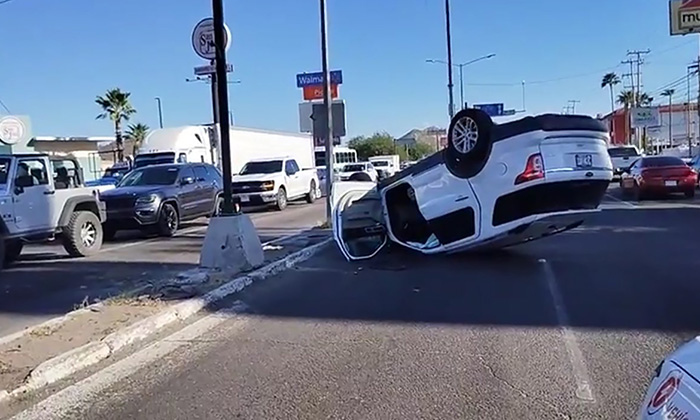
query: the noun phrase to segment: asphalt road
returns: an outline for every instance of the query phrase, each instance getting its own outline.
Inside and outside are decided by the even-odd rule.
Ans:
[[[71,310],[83,302],[92,303],[97,299],[113,296],[135,288],[147,282],[173,277],[177,273],[198,266],[201,245],[206,233],[208,219],[201,219],[192,223],[185,224],[174,238],[146,238],[138,232],[128,232],[105,244],[101,253],[90,258],[80,259],[70,259],[60,245],[34,245],[26,247],[19,263],[0,273],[0,337],[20,330]],[[262,242],[297,233],[316,225],[325,218],[324,202],[319,201],[313,205],[293,203],[283,212],[268,211],[250,213]]]
[[[243,301],[250,309],[247,315],[226,321],[220,327],[110,387],[89,404],[75,406],[75,419],[285,419],[300,418],[395,419],[418,418],[451,419],[496,418],[511,419],[600,418],[633,418],[656,364],[671,350],[700,331],[698,239],[700,235],[700,207],[649,208],[615,200],[614,195],[608,198],[604,211],[575,231],[488,255],[461,255],[429,257],[394,249],[364,263],[346,263],[334,246],[299,267],[253,286],[231,299]]]

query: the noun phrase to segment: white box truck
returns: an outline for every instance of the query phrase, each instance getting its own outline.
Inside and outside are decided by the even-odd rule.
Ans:
[[[383,178],[387,178],[393,175],[400,170],[400,159],[399,155],[384,155],[380,156],[375,156],[368,159],[373,165]]]

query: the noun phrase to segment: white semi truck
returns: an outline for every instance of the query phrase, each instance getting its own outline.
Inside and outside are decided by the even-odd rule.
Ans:
[[[140,167],[155,164],[185,162],[201,162],[214,164],[220,167],[220,154],[215,139],[213,126],[184,126],[182,127],[158,129],[151,132],[144,141],[134,161],[134,167]],[[314,168],[314,150],[312,138],[307,134],[287,133],[236,127],[230,129],[230,145],[231,167],[232,174],[237,174],[248,161],[283,156],[290,156],[295,158],[301,169]]]

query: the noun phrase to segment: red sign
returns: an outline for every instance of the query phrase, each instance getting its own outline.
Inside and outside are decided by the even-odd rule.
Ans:
[[[303,100],[314,100],[323,99],[323,85],[314,85],[312,86],[305,86],[303,89]],[[338,85],[332,83],[331,88],[331,98],[335,100],[338,96]]]
[[[682,372],[679,370],[672,370],[654,394],[651,399],[647,408],[647,413],[651,415],[657,412],[661,408],[674,396],[680,385],[682,376]]]

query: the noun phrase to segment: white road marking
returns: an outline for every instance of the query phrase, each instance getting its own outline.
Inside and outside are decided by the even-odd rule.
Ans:
[[[553,302],[559,324],[562,330],[564,342],[572,365],[574,378],[577,386],[576,395],[579,399],[595,403],[594,393],[583,356],[574,333],[570,326],[569,320],[564,302],[558,287],[554,273],[549,263],[544,259],[540,259],[538,263],[542,264],[544,274]]]
[[[625,204],[627,206],[633,208],[637,208],[637,206],[629,202],[625,201],[613,196],[610,194],[606,193],[605,196],[611,199],[616,202]]]
[[[53,419],[76,418],[77,410],[83,409],[100,393],[112,385],[128,377],[136,372],[195,340],[225,321],[229,321],[231,328],[239,330],[244,327],[248,320],[237,315],[247,312],[247,306],[238,300],[231,307],[220,310],[145,348],[113,364],[47,398],[13,417],[13,420],[48,420]]]

